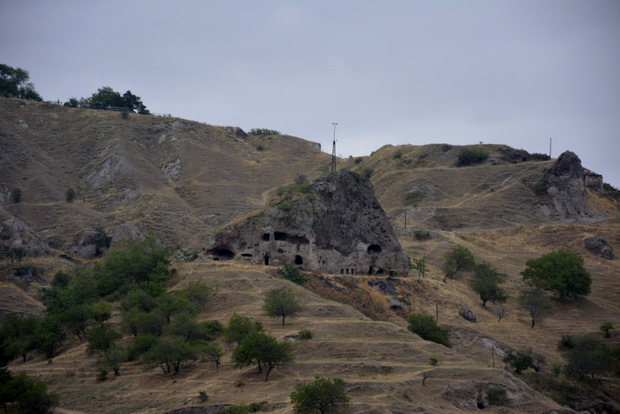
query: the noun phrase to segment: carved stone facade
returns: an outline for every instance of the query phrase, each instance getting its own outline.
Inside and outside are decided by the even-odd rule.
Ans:
[[[408,272],[409,259],[402,249],[384,211],[375,197],[370,179],[361,178],[349,170],[340,170],[310,185],[307,192],[287,195],[253,216],[231,225],[217,233],[207,253],[216,260],[239,258],[254,264],[275,265],[294,264],[302,269],[334,274],[397,274],[405,277]]]

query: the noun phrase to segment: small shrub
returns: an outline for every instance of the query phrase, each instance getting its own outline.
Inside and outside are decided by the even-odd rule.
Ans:
[[[100,368],[97,372],[96,376],[96,380],[101,382],[107,379],[108,373],[107,369],[103,368]]]
[[[123,107],[120,112],[122,120],[123,119],[128,119],[130,115],[130,112],[132,112],[129,108],[125,107]]]
[[[355,164],[359,164],[364,160],[361,158],[356,158],[354,161]]]
[[[393,155],[394,160],[395,159],[399,159],[402,158],[402,152],[401,150],[397,150]]]
[[[204,391],[199,391],[199,399],[202,403],[206,403],[207,402],[209,398],[206,392]]]
[[[278,269],[277,272],[286,279],[296,284],[303,285],[308,282],[309,278],[303,275],[299,269],[293,265],[288,263],[283,265],[285,267]]]
[[[415,239],[419,241],[430,240],[431,238],[430,232],[428,231],[416,230],[414,233],[414,235]]]
[[[506,390],[502,388],[489,388],[486,393],[486,397],[489,402],[489,404],[494,405],[505,405],[508,401]]]
[[[416,206],[418,202],[419,202],[425,197],[425,193],[423,191],[417,190],[413,190],[415,191],[410,191],[405,194],[405,201],[407,205],[412,205]]]
[[[70,188],[66,190],[65,194],[65,198],[66,202],[70,203],[74,201],[76,197],[77,193],[76,192],[73,188]]]
[[[552,367],[552,372],[554,377],[559,377],[560,374],[562,370],[562,366],[559,364],[554,364]]]
[[[489,156],[489,154],[481,150],[474,148],[464,148],[458,153],[456,166],[467,166],[471,165],[478,164],[485,161]]]
[[[14,203],[18,203],[21,201],[22,195],[22,189],[15,187],[11,195],[11,198]]]
[[[431,316],[419,314],[411,314],[408,319],[408,330],[418,335],[423,339],[438,343],[447,347],[451,348],[451,344],[449,338],[449,329],[438,326],[436,320]]]
[[[263,128],[251,128],[248,133],[252,135],[258,136],[269,135],[281,135],[280,131]]]
[[[532,190],[538,195],[545,195],[547,191],[548,185],[548,181],[544,179],[541,179],[531,185]]]
[[[561,339],[558,343],[557,346],[558,350],[563,351],[573,349],[575,346],[574,340],[572,336],[568,335],[563,335]]]
[[[360,170],[359,175],[362,178],[370,178],[374,173],[374,169],[371,167],[367,166],[365,167],[364,167]]]
[[[438,359],[435,357],[431,357],[429,360],[429,364],[433,366],[437,366],[438,364]]]
[[[532,355],[526,352],[522,351],[518,351],[515,353],[509,354],[504,358],[504,362],[506,362],[512,366],[517,374],[521,374],[521,371],[526,370],[533,366],[534,359]]]
[[[261,143],[259,143],[256,148],[259,151],[263,151],[265,148],[263,144]]]
[[[299,331],[298,338],[301,340],[309,340],[313,338],[314,334],[312,330],[304,328]]]
[[[550,159],[549,155],[540,153],[532,153],[529,158],[533,161],[546,161]]]
[[[605,338],[610,338],[610,331],[614,329],[614,326],[612,322],[605,322],[599,326],[600,330],[604,332],[605,334]]]

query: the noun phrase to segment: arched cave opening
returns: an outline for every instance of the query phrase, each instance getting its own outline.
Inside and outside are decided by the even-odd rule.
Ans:
[[[270,257],[269,253],[266,253],[264,257],[264,263],[265,265],[269,265],[270,263]]]
[[[261,239],[264,241],[270,241],[270,234],[268,233],[266,233],[262,235]]]
[[[214,260],[223,260],[221,261],[231,260],[235,257],[235,253],[232,251],[228,249],[219,249],[213,252],[214,258]]]
[[[300,255],[296,255],[295,258],[294,263],[297,265],[302,265],[303,263],[303,259]]]
[[[382,251],[382,249],[380,245],[374,244],[372,244],[368,246],[367,251],[368,254],[374,254],[381,253]]]

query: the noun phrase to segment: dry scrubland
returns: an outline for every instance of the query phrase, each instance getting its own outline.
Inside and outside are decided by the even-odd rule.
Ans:
[[[10,367],[46,381],[61,395],[62,412],[107,413],[133,412],[158,413],[199,404],[199,391],[209,394],[208,405],[264,401],[269,412],[292,413],[288,397],[297,381],[311,381],[315,375],[342,377],[349,385],[353,413],[477,412],[476,398],[492,385],[507,387],[510,405],[486,408],[487,412],[539,413],[562,407],[531,389],[507,371],[497,357],[493,368],[492,348],[498,355],[511,349],[529,350],[544,359],[543,372],[564,361],[554,347],[561,336],[596,332],[602,339],[599,324],[609,321],[620,328],[620,259],[605,260],[583,249],[585,236],[605,237],[618,255],[620,251],[620,217],[618,203],[588,191],[588,217],[580,222],[569,222],[540,214],[546,198],[534,194],[530,187],[554,161],[507,163],[458,168],[452,167],[459,148],[441,144],[424,146],[385,146],[366,158],[339,160],[338,167],[363,172],[371,170],[376,196],[387,213],[407,254],[413,258],[426,257],[429,270],[422,281],[414,274],[388,282],[408,309],[390,310],[388,297],[369,286],[369,282],[384,280],[363,276],[315,275],[304,289],[281,279],[273,267],[251,267],[239,262],[214,263],[203,257],[192,263],[172,263],[179,272],[169,288],[177,289],[194,280],[204,281],[215,290],[210,302],[198,319],[227,321],[233,312],[261,319],[267,331],[282,340],[306,327],[315,333],[315,339],[294,342],[296,362],[285,369],[274,369],[267,384],[254,368],[236,370],[231,367],[229,349],[219,372],[205,363],[193,363],[176,375],[162,375],[160,369],[143,373],[138,362],[123,364],[119,378],[96,382],[96,360],[85,355],[85,345],[73,340],[51,364],[41,356],[30,358],[25,365],[16,360]],[[41,286],[59,269],[68,270],[74,265],[55,256],[84,230],[100,226],[110,233],[119,223],[134,222],[143,232],[152,231],[174,249],[202,251],[217,228],[261,208],[277,187],[291,182],[302,173],[312,180],[329,170],[330,156],[313,150],[310,142],[290,136],[238,137],[235,129],[170,118],[132,115],[125,121],[115,112],[74,109],[12,99],[0,99],[0,143],[6,162],[0,163],[0,176],[7,188],[21,187],[23,202],[1,204],[0,221],[16,216],[31,228],[23,242],[38,236],[55,242],[50,255],[24,259],[38,268]],[[528,315],[517,306],[517,297],[525,287],[520,275],[526,261],[561,248],[580,254],[593,278],[592,292],[585,300],[569,305],[556,303],[556,313],[531,330]],[[443,284],[440,270],[444,254],[457,244],[467,246],[479,261],[486,261],[506,275],[506,315],[498,324],[492,303],[486,311],[469,285],[470,274]],[[292,287],[307,309],[283,328],[279,320],[261,315],[262,291],[284,285]],[[435,316],[437,310],[440,323],[452,329],[453,350],[422,340],[407,331],[405,317],[415,311]],[[32,286],[26,291],[6,280],[0,281],[0,310],[31,314],[44,310]],[[598,391],[617,400],[620,393],[618,377],[611,377]],[[506,146],[475,145],[497,159],[506,154]],[[460,307],[475,311],[477,323],[471,323],[458,316]],[[66,188],[76,188],[79,197],[71,204],[63,201]],[[416,240],[415,230],[429,231],[430,240]],[[614,330],[607,344],[620,345],[620,335]],[[407,202],[406,193],[417,192],[415,202]],[[429,358],[437,358],[438,366],[431,366]]]
[[[297,381],[310,381],[317,375],[343,378],[348,384],[348,390],[353,402],[350,412],[384,413],[433,412],[466,412],[476,408],[476,395],[483,394],[489,385],[505,386],[514,402],[501,412],[540,412],[559,407],[551,400],[532,392],[525,384],[502,369],[494,369],[478,362],[467,355],[421,339],[407,331],[404,323],[394,318],[394,322],[374,321],[349,306],[328,300],[276,276],[274,269],[252,267],[236,264],[221,264],[198,261],[177,266],[179,271],[174,288],[181,288],[193,280],[205,281],[215,290],[212,299],[198,320],[217,319],[224,322],[235,312],[260,319],[268,332],[280,339],[296,335],[301,328],[311,329],[315,334],[312,340],[294,342],[296,362],[285,369],[275,369],[267,383],[254,367],[241,370],[233,369],[228,361],[229,351],[218,373],[212,365],[196,362],[183,369],[176,375],[163,375],[159,369],[144,373],[136,362],[124,364],[119,377],[102,382],[95,381],[96,368],[94,359],[85,357],[84,346],[75,341],[50,364],[40,356],[25,364],[13,363],[10,368],[16,371],[23,370],[34,377],[46,380],[51,388],[62,394],[62,407],[83,412],[102,413],[134,412],[159,413],[178,408],[197,405],[199,392],[204,390],[209,396],[208,405],[239,403],[264,402],[268,411],[282,413],[293,412],[287,398]],[[261,315],[262,291],[279,286],[292,287],[306,308],[301,315],[282,326],[278,318],[271,319]],[[428,363],[433,356],[439,361],[437,367]],[[423,376],[429,377],[422,387]],[[372,295],[379,303],[382,298]],[[384,317],[389,318],[387,309]]]

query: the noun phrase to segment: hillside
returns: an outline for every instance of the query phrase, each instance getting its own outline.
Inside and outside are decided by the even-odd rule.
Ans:
[[[531,189],[556,161],[527,159],[522,151],[491,144],[471,146],[490,153],[489,162],[467,167],[454,167],[461,146],[440,145],[384,147],[367,157],[339,160],[338,166],[364,174],[370,171],[375,194],[388,216],[405,253],[412,258],[426,257],[429,270],[421,281],[413,271],[407,279],[315,274],[307,290],[291,285],[306,303],[307,310],[285,327],[261,314],[261,293],[266,289],[289,284],[278,277],[274,267],[210,261],[204,255],[192,263],[174,262],[178,275],[173,290],[193,280],[204,281],[216,290],[211,302],[198,319],[226,321],[233,311],[262,319],[267,330],[281,339],[308,327],[317,334],[314,340],[295,343],[296,364],[275,372],[266,385],[253,369],[233,370],[226,358],[220,372],[199,362],[173,377],[157,372],[142,373],[138,364],[124,365],[119,378],[101,383],[95,382],[95,360],[84,355],[84,346],[75,340],[50,365],[40,355],[24,363],[12,362],[11,370],[23,370],[48,382],[62,397],[62,408],[84,412],[161,412],[194,405],[201,389],[210,396],[208,405],[264,401],[272,412],[291,413],[287,398],[297,381],[310,381],[315,375],[340,376],[348,382],[355,413],[466,412],[477,410],[476,399],[491,383],[507,387],[512,405],[486,409],[491,412],[545,412],[563,409],[552,400],[532,390],[520,378],[505,371],[498,355],[513,350],[530,350],[542,359],[542,371],[549,373],[553,364],[565,363],[555,347],[562,335],[597,334],[600,323],[609,321],[620,327],[620,212],[618,202],[593,188],[586,189],[586,214],[573,217],[550,213],[550,198]],[[288,136],[253,136],[233,127],[219,127],[173,118],[133,115],[124,120],[118,112],[76,109],[14,99],[0,99],[0,232],[4,245],[17,243],[50,255],[28,255],[25,260],[39,270],[32,280],[11,281],[11,264],[5,260],[0,281],[0,313],[36,314],[44,310],[35,289],[46,284],[57,269],[71,270],[80,258],[70,261],[57,257],[64,253],[75,256],[75,248],[84,231],[100,228],[111,236],[123,224],[132,224],[142,233],[151,232],[174,251],[203,251],[220,228],[261,208],[277,194],[276,187],[291,183],[302,173],[312,180],[329,172],[330,156],[315,149],[310,141]],[[527,313],[518,306],[516,297],[525,287],[520,274],[527,260],[561,248],[580,254],[593,280],[591,295],[572,306],[556,303],[556,312],[532,330]],[[444,254],[457,244],[467,246],[477,258],[507,274],[506,316],[498,323],[492,304],[485,310],[470,286],[470,275],[443,283],[441,268]],[[439,316],[439,322],[452,330],[453,350],[423,340],[406,331],[405,316],[417,312]],[[620,381],[611,376],[602,388],[579,396],[582,408],[607,407],[608,412],[619,412]],[[604,237],[616,252],[613,260],[604,259],[584,249],[585,237]],[[474,311],[478,322],[468,322],[457,313],[462,307]],[[24,194],[19,204],[11,201],[11,192],[18,186]],[[78,191],[76,200],[68,204],[64,194],[69,187]],[[620,337],[614,330],[609,345],[620,346]],[[438,358],[438,366],[428,364],[431,357]],[[425,372],[431,375],[422,387]],[[427,231],[429,239],[417,237]]]

